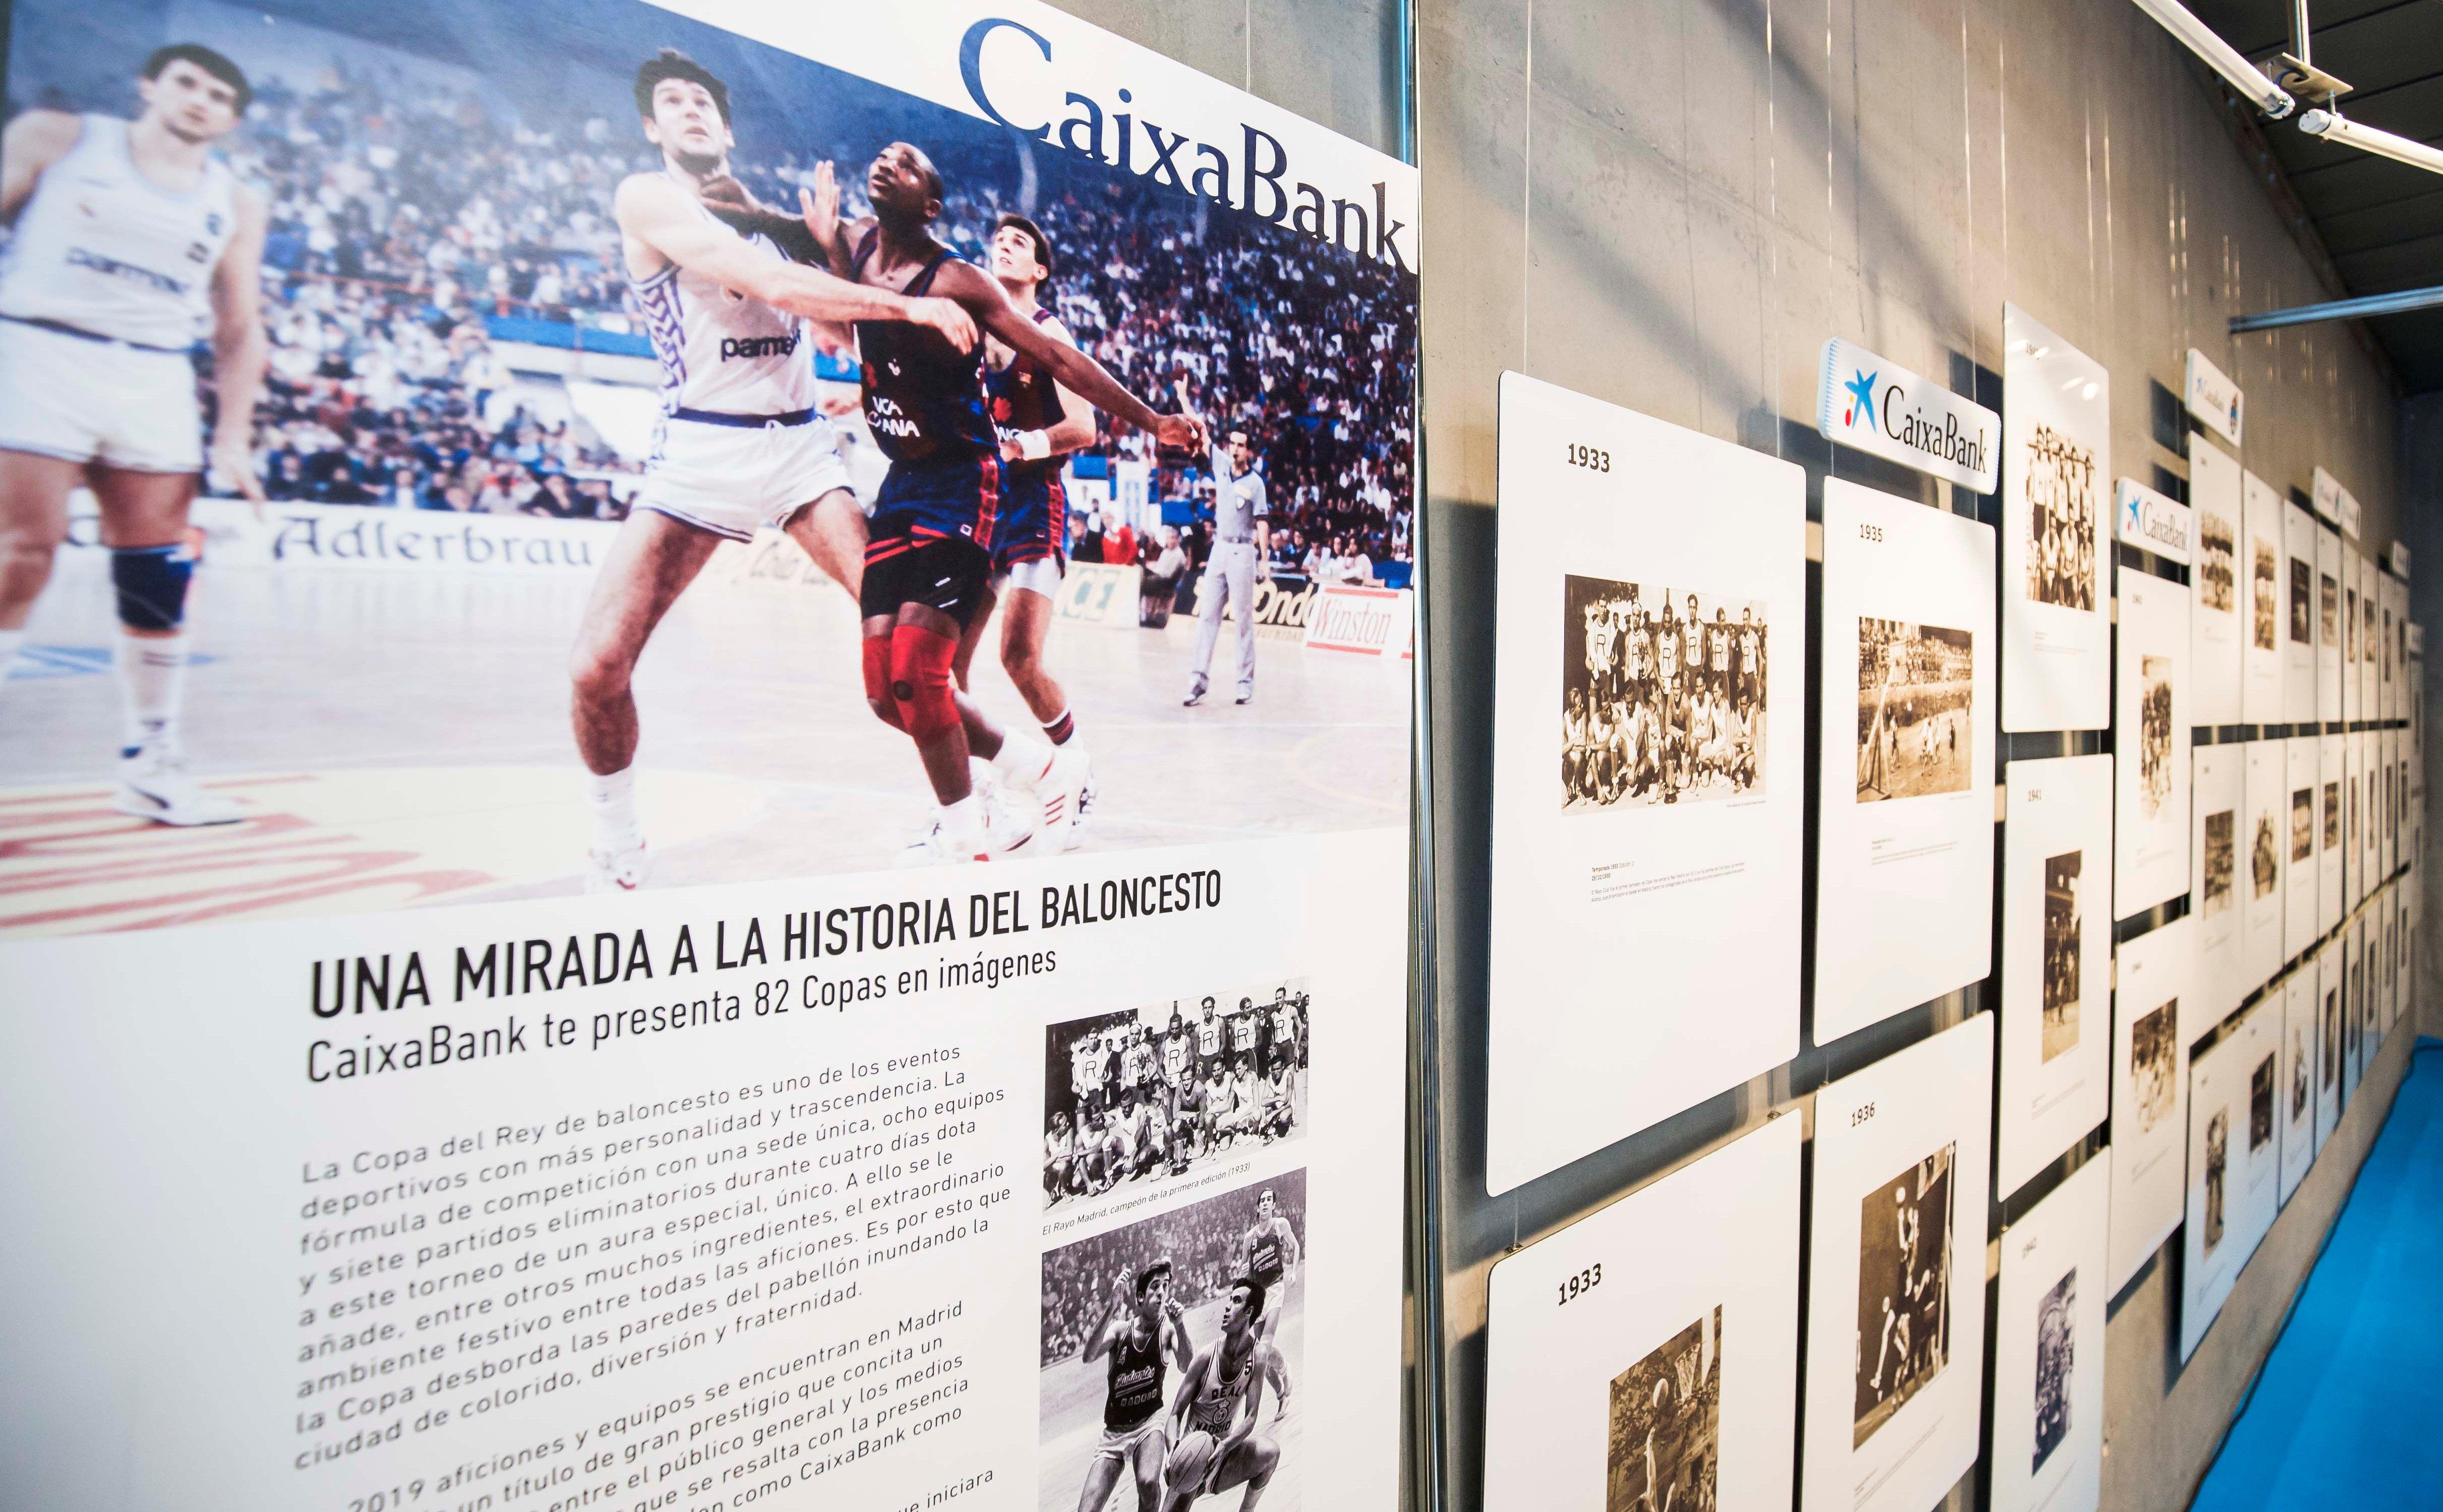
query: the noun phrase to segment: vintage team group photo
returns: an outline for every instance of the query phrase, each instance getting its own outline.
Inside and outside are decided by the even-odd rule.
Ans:
[[[1766,605],[1678,587],[1571,575],[1564,576],[1561,701],[1562,742],[1561,806],[1566,811],[1681,804],[1762,796],[1767,704],[1768,614]]]
[[[2047,425],[2038,424],[2029,440],[2025,458],[2029,574],[2025,596],[2035,602],[2078,610],[2094,610],[2097,575],[2097,483],[2094,452]]]
[[[1170,1512],[1261,1506],[1277,1512],[1302,1507],[1303,1455],[1331,1448],[1305,1443],[1294,1402],[1302,1383],[1308,1175],[1301,1168],[1049,1250],[1042,1258],[1038,1505],[1042,1512]]]
[[[1311,645],[1305,615],[1335,592],[1405,604],[1412,548],[1416,274],[1371,239],[1271,219],[1121,159],[1122,115],[1033,137],[635,0],[578,0],[546,15],[462,0],[42,3],[11,11],[0,277],[0,517],[44,539],[44,564],[0,581],[0,783],[14,843],[0,865],[0,935],[72,932],[840,872],[1393,825],[1405,821],[1409,694],[1399,612],[1374,643]]]
[[[1232,994],[1207,995],[1054,1024],[1045,1029],[1044,1209],[1096,1209],[1105,1197],[1141,1196],[1262,1148],[1302,1139],[1308,1128],[1311,999],[1302,978]]]

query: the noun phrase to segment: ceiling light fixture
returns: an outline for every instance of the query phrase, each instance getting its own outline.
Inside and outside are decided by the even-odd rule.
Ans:
[[[2443,173],[2443,151],[2417,141],[2344,118],[2334,110],[2316,108],[2303,113],[2298,123],[2300,130],[2311,136],[2356,148],[2431,172]]]
[[[2177,0],[2134,0],[2137,5],[2268,117],[2277,119],[2291,114],[2295,100]]]

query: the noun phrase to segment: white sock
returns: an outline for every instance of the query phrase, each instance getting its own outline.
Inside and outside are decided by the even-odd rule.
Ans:
[[[188,657],[187,637],[183,632],[167,636],[138,636],[122,630],[115,659],[123,703],[123,755],[132,756],[150,746],[175,747],[178,734]]]
[[[983,852],[982,805],[972,793],[968,797],[941,806],[941,822],[946,842],[949,849],[963,857]]]
[[[595,850],[607,854],[634,849],[643,844],[640,822],[636,811],[634,789],[634,774],[633,765],[609,774],[588,774],[588,793]]]
[[[26,630],[0,630],[0,689],[4,689],[9,674],[13,668],[20,649],[26,638]]]
[[[1005,734],[1000,752],[992,759],[992,765],[1006,779],[1030,789],[1048,771],[1054,756],[1053,747],[1043,742],[1013,731]]]

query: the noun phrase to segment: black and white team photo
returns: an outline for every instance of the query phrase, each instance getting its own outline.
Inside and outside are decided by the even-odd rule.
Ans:
[[[2041,1299],[2037,1308],[2032,1455],[2031,1473],[2040,1471],[2066,1437],[2070,1425],[2069,1389],[2075,1359],[2074,1316],[2078,1278],[2075,1268],[2065,1274]]]
[[[2315,792],[2313,787],[2295,790],[2291,798],[2291,821],[2290,862],[2295,865],[2312,862],[2316,842]]]
[[[2043,922],[2042,1060],[2048,1062],[2078,1045],[2080,1034],[2083,924],[2080,896],[2083,869],[2083,851],[2074,851],[2048,858],[2045,864],[2045,899]]]
[[[2293,556],[2288,560],[2288,639],[2292,645],[2312,645],[2314,632],[2314,609],[2313,596],[2314,570],[2311,563]]]
[[[1720,1428],[1722,1309],[1718,1305],[1656,1347],[1633,1366],[1609,1381],[1606,1512],[1716,1512]]]
[[[1970,786],[1973,762],[1974,635],[1968,630],[1864,617],[1860,618],[1855,797],[1859,803],[1963,792]]]
[[[2169,800],[2173,786],[2174,660],[2171,656],[2146,655],[2140,657],[2140,680],[2139,750],[2139,805],[2141,817],[2151,822],[2158,816]]]
[[[2233,608],[2234,573],[2237,556],[2235,529],[2232,520],[2199,505],[2197,512],[2198,549],[2194,581],[2200,606],[2218,613],[2230,613]]]
[[[1238,993],[1209,994],[1052,1025],[1046,1032],[1043,1200],[1046,1209],[1124,1193],[1139,1195],[1226,1158],[1303,1137],[1308,1118],[1311,998],[1301,978]]]
[[[1299,1419],[1292,1413],[1303,1354],[1307,1173],[1296,1170],[1053,1249],[1043,1255],[1040,1325],[1039,1512],[1189,1512],[1206,1503],[1237,1512],[1300,1507]]]
[[[1767,618],[1765,606],[1688,589],[1570,575],[1564,579],[1561,802],[1564,810],[1675,804],[1761,796],[1767,702]]]
[[[1955,1146],[1948,1143],[1862,1199],[1853,1448],[1864,1444],[1946,1367],[1951,1348],[1950,1295],[1953,1250]]]
[[[2139,1131],[2151,1132],[2172,1115],[2177,1096],[2177,999],[2171,1000],[2137,1019],[2131,1027],[2130,1081],[2136,1100]]]
[[[2263,538],[2252,541],[2252,598],[2251,641],[2256,649],[2267,651],[2277,650],[2280,616],[2277,553],[2272,543]]]
[[[2230,908],[2234,902],[2236,810],[2225,810],[2207,814],[2203,820],[2202,895],[2201,915],[2210,918]]]
[[[2040,423],[2029,442],[2025,462],[2028,518],[2028,597],[2036,602],[2080,610],[2093,610],[2096,574],[2096,470],[2093,451]]]
[[[2249,1151],[2251,1156],[2270,1143],[2275,1135],[2277,1056],[2268,1052],[2250,1072]]]

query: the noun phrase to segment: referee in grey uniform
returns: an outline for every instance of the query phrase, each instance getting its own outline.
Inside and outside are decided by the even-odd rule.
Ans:
[[[1190,686],[1183,704],[1193,707],[1204,699],[1226,598],[1236,617],[1239,658],[1236,703],[1247,704],[1253,698],[1256,650],[1253,599],[1258,565],[1268,545],[1268,503],[1263,477],[1254,470],[1254,452],[1246,432],[1234,430],[1228,434],[1226,449],[1216,447],[1211,460],[1215,483],[1213,547],[1198,588],[1199,621]]]

